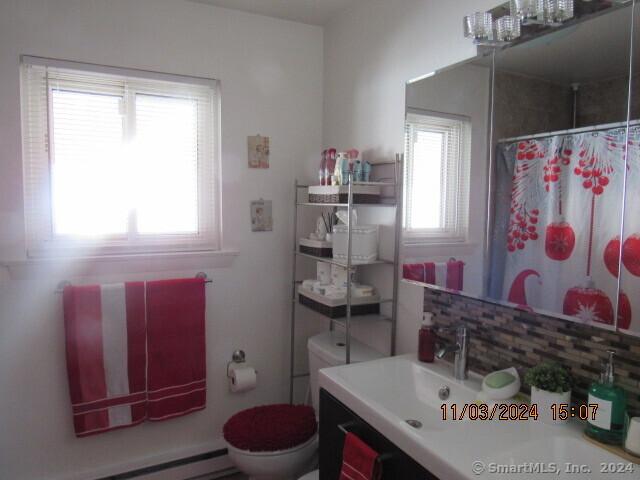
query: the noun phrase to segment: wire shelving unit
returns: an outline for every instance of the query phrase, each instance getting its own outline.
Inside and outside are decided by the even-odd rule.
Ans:
[[[295,184],[294,217],[294,240],[290,329],[290,378],[289,401],[293,404],[295,380],[308,377],[308,374],[296,374],[295,357],[297,306],[309,309],[298,302],[298,286],[302,283],[297,278],[298,260],[323,262],[347,268],[346,315],[340,319],[329,319],[331,331],[337,325],[345,330],[345,364],[351,364],[351,329],[353,321],[352,312],[352,272],[357,269],[368,268],[375,265],[385,265],[392,268],[392,293],[390,298],[380,299],[377,303],[391,305],[391,315],[368,315],[358,316],[358,321],[378,321],[382,320],[390,322],[389,352],[393,356],[395,352],[398,301],[400,248],[402,231],[403,177],[403,154],[397,154],[394,161],[372,163],[373,168],[385,165],[393,167],[393,181],[355,182],[350,178],[346,203],[319,203],[299,200],[302,189],[308,189],[309,185]],[[347,261],[340,261],[332,258],[320,257],[300,252],[298,245],[298,215],[305,209],[320,207],[335,209],[347,208]],[[352,211],[354,207],[361,208],[395,208],[393,259],[380,259],[367,263],[352,263],[352,244],[353,224]],[[393,189],[394,193],[391,198],[384,198],[385,202],[372,204],[354,202],[353,186],[379,186]]]

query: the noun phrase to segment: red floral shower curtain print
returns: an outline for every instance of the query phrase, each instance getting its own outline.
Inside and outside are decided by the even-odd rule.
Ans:
[[[625,174],[625,157],[626,127],[607,130],[554,136],[499,145],[503,153],[514,165],[511,195],[510,216],[507,226],[507,255],[504,274],[503,298],[524,308],[563,313],[585,323],[615,325],[615,319],[621,215]],[[620,293],[620,321],[630,326],[634,307],[625,294]],[[637,253],[640,249],[640,234],[633,240],[629,240],[630,251],[637,245],[629,263],[635,262],[636,270],[640,276],[640,264]]]

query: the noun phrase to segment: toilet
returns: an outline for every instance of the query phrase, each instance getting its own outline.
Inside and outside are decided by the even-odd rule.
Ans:
[[[317,418],[319,403],[318,373],[320,369],[345,364],[345,338],[343,334],[334,331],[319,334],[308,339],[308,350],[312,406],[270,405],[244,410],[231,417],[224,427],[224,434],[228,449],[230,459],[240,471],[249,476],[251,480],[315,480],[319,478],[317,470],[309,472],[315,464],[318,445]],[[352,363],[367,361],[383,357],[379,352],[357,341],[351,339],[351,357]],[[259,428],[261,420],[268,428]]]
[[[319,470],[315,470],[305,475],[298,480],[319,480]]]

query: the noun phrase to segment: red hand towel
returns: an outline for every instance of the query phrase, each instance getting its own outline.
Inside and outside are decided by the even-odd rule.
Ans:
[[[345,439],[343,451],[343,462],[339,480],[378,480],[381,476],[382,470],[378,461],[379,454],[366,444],[358,437],[351,433],[347,433]]]
[[[464,267],[464,262],[452,260],[447,263],[447,274],[446,287],[451,290],[462,291],[463,289]]]
[[[146,418],[146,377],[144,284],[139,282],[97,286],[67,286],[63,295],[67,367],[75,433],[80,437],[139,424]]]
[[[148,374],[148,420],[158,421],[172,418],[205,408],[206,402],[205,306],[205,284],[203,278],[154,281],[147,283],[147,330]]]
[[[403,264],[403,278],[405,279],[423,282],[425,281],[425,266],[422,264]]]

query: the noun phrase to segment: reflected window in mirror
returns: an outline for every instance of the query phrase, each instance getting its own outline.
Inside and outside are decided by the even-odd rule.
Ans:
[[[469,167],[470,160],[471,122],[468,117],[449,115],[411,109],[407,114],[405,129],[405,148],[406,168],[404,208],[404,240],[406,244],[421,244],[463,242],[467,240],[468,222]]]

